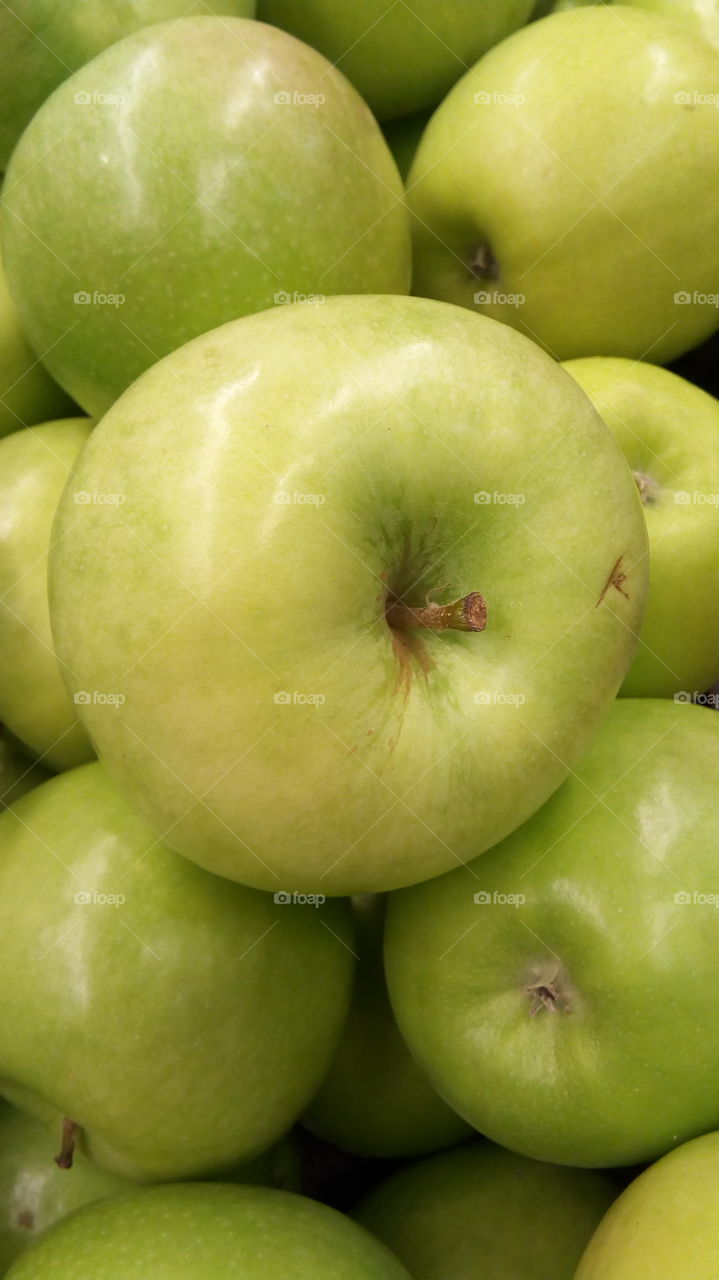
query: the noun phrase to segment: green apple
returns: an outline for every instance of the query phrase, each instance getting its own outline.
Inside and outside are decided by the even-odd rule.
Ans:
[[[29,793],[0,816],[0,1094],[52,1125],[64,1160],[74,1139],[101,1166],[140,1180],[218,1174],[276,1142],[308,1105],[329,1065],[346,1013],[352,975],[351,930],[344,905],[276,905],[270,897],[218,880],[171,852],[118,795],[97,762],[63,774]]]
[[[29,1114],[0,1102],[0,1275],[4,1275],[11,1262],[36,1241],[41,1234],[56,1222],[84,1204],[129,1190],[134,1185],[119,1174],[102,1169],[78,1150],[70,1170],[59,1168],[55,1158],[58,1151],[56,1137]],[[290,1190],[299,1189],[298,1153],[297,1144],[290,1135],[251,1162],[241,1166],[233,1173],[232,1180],[247,1184],[268,1185]]]
[[[76,418],[49,423],[12,434],[0,441],[0,653],[0,718],[32,753],[57,770],[91,760],[93,752],[62,679],[52,641],[47,600],[47,558],[52,524],[59,499],[76,457],[91,432],[92,421]],[[80,496],[93,501],[93,494]]]
[[[403,181],[407,178],[418,146],[431,116],[431,111],[426,111],[401,120],[389,122],[383,126],[383,133],[394,158]]]
[[[15,738],[0,725],[0,810],[8,806],[27,792],[47,779],[49,775],[43,767],[29,759]]]
[[[51,378],[27,342],[0,262],[0,437],[26,426],[64,415],[73,411],[72,402]],[[0,15],[6,10],[0,6]]]
[[[636,1280],[639,1276],[651,1274],[652,1280],[695,1280],[719,1274],[719,1132],[701,1136],[673,1151],[641,1174],[617,1200],[596,1231],[576,1272],[576,1280]],[[647,1259],[651,1259],[651,1272],[647,1271]]]
[[[646,589],[646,534],[635,482],[610,434],[573,379],[513,329],[422,298],[354,297],[267,311],[206,334],[154,367],[108,413],[84,449],[58,509],[50,571],[52,626],[58,653],[72,670],[71,688],[89,693],[78,713],[123,793],[178,850],[214,872],[274,892],[362,893],[386,890],[438,874],[482,852],[535,811],[585,749],[631,662]],[[123,494],[122,504],[76,503],[77,492]],[[122,695],[120,706],[94,696],[95,690]]]
[[[4,170],[18,138],[44,100],[65,78],[107,47],[135,30],[167,20],[185,16],[188,12],[187,0],[32,0],[13,0],[0,6],[0,76],[3,86],[3,96],[0,102],[0,171]],[[201,12],[252,18],[255,12],[255,0],[202,0]]]
[[[380,1183],[359,1205],[352,1216],[393,1250],[416,1280],[464,1280],[479,1276],[484,1280],[573,1280],[576,1265],[591,1235],[616,1196],[616,1188],[605,1176],[588,1170],[570,1170],[527,1159],[483,1141],[418,1162]]]
[[[490,52],[457,84],[431,118],[407,181],[415,248],[414,292],[476,308],[529,334],[559,359],[612,354],[664,363],[699,343],[719,326],[719,128],[717,52],[675,21],[624,6],[602,4],[552,15],[523,29]]]
[[[687,700],[708,688],[719,675],[719,556],[719,401],[677,375],[654,366],[617,358],[592,357],[568,362],[565,367],[582,386],[613,433],[634,474],[644,506],[650,544],[651,586],[637,654],[621,689],[624,695],[650,697],[684,694]]]
[[[452,85],[483,53],[529,20],[535,0],[494,0],[488,4],[476,4],[475,0],[413,0],[412,5],[389,0],[363,0],[362,4],[347,0],[258,0],[258,17],[291,32],[322,52],[348,76],[381,120],[404,117],[440,102]]]
[[[719,773],[719,716],[703,708],[666,701],[620,699],[574,774],[527,824],[481,859],[446,876],[394,895],[388,909],[385,955],[390,996],[401,1030],[440,1094],[481,1132],[526,1156],[576,1166],[617,1166],[651,1159],[719,1122],[719,1023],[713,1015],[713,978],[719,958],[719,843],[714,816]]]
[[[116,1280],[119,1275],[125,1280],[197,1280],[296,1280],[410,1280],[400,1262],[367,1232],[328,1206],[290,1193],[253,1187],[188,1184],[179,1186],[149,1188],[84,1207],[47,1233],[7,1274],[14,1280]]]
[[[352,1002],[342,1036],[329,1072],[303,1121],[310,1130],[332,1144],[360,1156],[402,1158],[424,1154],[455,1145],[473,1132],[439,1097],[413,1059],[397,1027],[387,993],[383,965],[383,932],[386,897],[368,895],[354,898],[358,958]]]
[[[679,21],[687,28],[695,30],[702,38],[715,47],[719,49],[719,0],[628,0],[632,7],[660,14]]]
[[[194,16],[144,29],[111,46],[62,84],[35,115],[13,155],[3,191],[2,232],[8,278],[30,340],[54,375],[94,417],[100,415],[142,371],[187,340],[225,321],[294,299],[337,293],[408,292],[410,273],[409,219],[398,172],[375,119],[350,83],[318,53],[282,31],[251,20]]]

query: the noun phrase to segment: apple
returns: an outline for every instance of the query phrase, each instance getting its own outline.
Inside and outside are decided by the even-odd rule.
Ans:
[[[84,448],[58,508],[49,572],[53,635],[72,690],[120,694],[121,705],[86,696],[78,713],[119,788],[175,849],[221,875],[273,892],[343,894],[381,891],[437,875],[488,848],[536,810],[585,749],[630,664],[646,591],[646,533],[635,483],[612,437],[574,380],[531,343],[504,325],[426,299],[357,296],[267,311],[206,334],[154,367],[108,413]],[[77,492],[122,494],[122,503],[76,503]]]
[[[651,1258],[651,1280],[695,1280],[716,1275],[719,1269],[719,1133],[713,1132],[690,1141],[659,1160],[632,1182],[611,1208],[591,1240],[576,1272],[576,1280],[631,1280],[646,1273],[646,1260]]]
[[[609,1167],[651,1160],[719,1122],[719,1024],[714,1017],[713,977],[719,956],[719,880],[714,809],[719,776],[719,717],[703,708],[666,701],[619,699],[584,759],[560,789],[530,821],[481,859],[430,883],[394,894],[387,910],[385,955],[389,993],[402,1032],[441,1096],[483,1134],[526,1156],[563,1165]]]
[[[0,815],[0,1094],[52,1126],[62,1161],[71,1160],[73,1142],[105,1169],[143,1180],[211,1176],[255,1156],[279,1139],[308,1105],[329,1066],[346,1014],[352,975],[351,926],[345,904],[280,905],[267,896],[218,880],[171,852],[118,795],[98,762],[65,773],[32,791]]]
[[[27,342],[0,262],[0,438],[26,426],[73,412],[73,403],[51,378]],[[0,7],[0,24],[5,10]]]
[[[318,1136],[344,1150],[364,1157],[406,1158],[453,1146],[473,1132],[439,1097],[413,1059],[397,1027],[388,998],[383,967],[383,932],[386,897],[366,894],[353,900],[357,940],[355,982],[349,1014],[332,1064],[320,1090],[304,1118],[303,1124]]]
[[[700,342],[719,326],[719,255],[719,114],[715,106],[719,84],[715,50],[673,21],[623,5],[600,5],[552,15],[523,29],[492,50],[455,86],[433,116],[421,142],[408,179],[408,201],[414,216],[414,292],[478,309],[529,334],[559,359],[610,354],[665,363]]]
[[[0,75],[3,85],[3,97],[0,103],[0,171],[4,170],[19,136],[41,104],[64,79],[105,48],[133,31],[162,21],[185,16],[188,11],[187,0],[99,0],[84,0],[80,3],[58,4],[56,0],[13,0],[0,6]],[[252,18],[255,11],[254,0],[203,0],[201,11]]]
[[[0,652],[0,718],[31,752],[55,769],[71,767],[91,759],[93,752],[62,679],[52,641],[47,600],[47,558],[51,528],[58,502],[76,457],[91,432],[92,421],[75,417],[13,433],[0,441]],[[94,495],[81,495],[91,501]]]
[[[111,46],[62,84],[35,115],[12,156],[2,197],[3,248],[9,282],[31,343],[42,353],[47,368],[92,416],[99,416],[142,371],[183,342],[225,321],[294,299],[337,293],[408,292],[410,273],[410,234],[401,181],[376,121],[353,87],[324,57],[284,32],[251,20],[200,16],[145,28]]]
[[[564,367],[581,384],[615,437],[634,474],[644,506],[650,544],[651,582],[647,608],[636,656],[620,692],[627,696],[684,696],[687,700],[706,689],[719,675],[719,558],[719,401],[680,377],[657,367],[618,358],[591,357],[568,362]]]
[[[48,773],[41,765],[29,759],[15,738],[0,725],[0,810],[8,806],[21,796],[48,778]]]
[[[11,1280],[101,1280],[121,1274],[123,1280],[214,1280],[219,1275],[231,1280],[281,1280],[410,1280],[403,1266],[371,1235],[332,1208],[291,1193],[254,1187],[189,1184],[144,1189],[85,1207],[50,1230],[7,1274]]]
[[[484,52],[529,20],[535,0],[492,0],[491,4],[478,5],[469,0],[413,0],[411,5],[390,0],[366,0],[361,4],[348,0],[258,0],[258,17],[291,32],[322,52],[348,76],[381,120],[402,118],[440,102],[452,85]]]
[[[485,1141],[415,1162],[377,1185],[353,1212],[353,1217],[387,1245],[407,1267],[414,1280],[463,1280],[481,1276],[482,1280],[571,1280],[584,1247],[618,1192],[606,1176],[587,1170],[570,1170],[529,1160]]]

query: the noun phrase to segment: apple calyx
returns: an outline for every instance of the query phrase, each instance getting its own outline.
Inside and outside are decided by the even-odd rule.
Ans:
[[[568,983],[562,974],[561,968],[558,964],[537,973],[535,980],[528,982],[524,988],[524,994],[528,996],[530,1000],[529,1014],[533,1017],[546,1010],[552,1013],[571,1013],[571,1005],[568,993]]]
[[[633,471],[633,475],[639,494],[641,501],[644,506],[650,505],[656,501],[659,486],[653,478],[645,473],[638,471]]]
[[[498,280],[500,276],[499,264],[489,244],[485,243],[476,247],[468,262],[468,268],[474,277],[481,280]]]
[[[73,1164],[75,1146],[78,1129],[78,1124],[66,1116],[63,1119],[61,1148],[59,1153],[55,1158],[55,1163],[62,1169],[71,1169]]]
[[[437,631],[452,630],[467,632],[482,632],[487,626],[487,606],[483,596],[477,592],[472,592],[448,605],[440,605],[428,600],[425,606],[417,608],[406,605],[401,600],[394,600],[386,606],[386,618],[389,626],[394,629],[419,628]]]

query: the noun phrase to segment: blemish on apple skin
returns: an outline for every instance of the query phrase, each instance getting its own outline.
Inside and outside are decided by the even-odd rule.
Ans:
[[[35,1222],[34,1214],[29,1210],[23,1210],[17,1215],[16,1222],[17,1227],[26,1230],[30,1231],[34,1228]]]
[[[620,555],[612,568],[596,603],[595,608],[599,607],[612,587],[627,599],[630,599],[629,593],[623,588],[627,580],[627,575],[621,568],[624,556]]]

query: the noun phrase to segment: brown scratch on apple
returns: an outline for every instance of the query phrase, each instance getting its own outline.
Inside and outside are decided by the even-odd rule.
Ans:
[[[604,600],[612,586],[627,599],[630,599],[629,593],[623,588],[627,580],[627,575],[621,568],[624,557],[620,555],[611,570],[596,603],[595,608],[598,608]]]
[[[29,1210],[22,1210],[17,1216],[16,1223],[19,1228],[27,1230],[31,1230],[34,1228],[35,1222],[34,1214]]]

